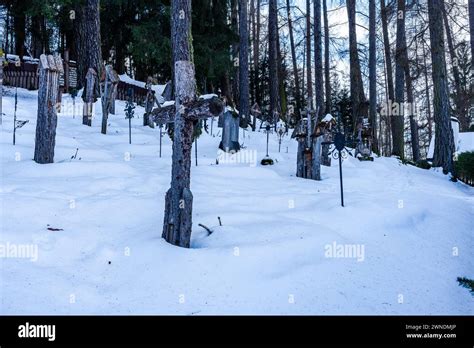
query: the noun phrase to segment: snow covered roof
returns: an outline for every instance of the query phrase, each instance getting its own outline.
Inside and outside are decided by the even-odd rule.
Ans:
[[[327,114],[322,120],[322,122],[327,122],[325,123],[332,121],[334,118],[331,114]]]
[[[120,81],[143,88],[146,88],[146,83],[142,81],[138,81],[133,79],[129,76],[126,74],[121,74],[123,75],[119,75]],[[163,94],[167,85],[168,84],[161,85],[157,84],[159,85],[152,85],[151,88],[155,93],[157,96],[158,100],[160,103],[164,103],[165,101],[163,97]]]
[[[167,101],[163,103],[162,106],[163,107],[171,106],[175,104],[175,101]]]
[[[206,100],[211,99],[215,97],[219,97],[215,94],[203,94],[205,95],[201,95],[199,98],[203,100]]]

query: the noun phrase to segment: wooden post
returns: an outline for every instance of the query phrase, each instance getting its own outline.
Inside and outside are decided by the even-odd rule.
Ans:
[[[159,109],[161,107],[156,97],[155,93],[152,89],[152,82],[150,78],[148,78],[147,85],[146,84],[147,92],[145,99],[145,113],[143,117],[143,126],[152,126],[152,122],[148,119],[152,111],[155,104],[156,104]]]
[[[38,97],[38,108],[34,158],[35,162],[42,164],[49,163],[53,163],[57,121],[56,104],[59,86],[59,76],[63,71],[62,61],[59,57],[47,56],[43,54],[40,58],[40,79]]]
[[[64,89],[65,93],[70,93],[70,89],[69,66],[69,49],[66,49],[64,52]]]
[[[107,65],[105,69],[102,96],[101,101],[102,99],[102,125],[101,134],[107,134],[107,129],[108,115],[112,101],[113,95],[114,85],[119,82],[115,80],[115,76],[111,65]]]
[[[112,70],[112,73],[115,81],[112,86],[112,95],[111,97],[109,110],[110,114],[115,115],[115,104],[118,94],[118,83],[120,80],[118,73],[114,70]]]
[[[97,78],[97,73],[93,68],[89,68],[89,69],[86,75],[86,86],[84,87],[83,98],[84,102],[83,111],[83,125],[92,126],[92,121],[93,105],[96,100],[95,90],[95,86]]]
[[[172,28],[171,33],[172,39],[176,102],[175,107],[174,137],[173,143],[171,187],[166,194],[164,219],[162,236],[168,242],[177,246],[189,248],[192,229],[192,212],[193,196],[190,189],[190,177],[192,138],[194,127],[194,121],[212,116],[210,111],[202,113],[199,107],[196,108],[196,86],[195,73],[192,54],[191,23],[191,0],[175,0],[171,2],[172,11]],[[221,112],[222,108],[216,111]]]

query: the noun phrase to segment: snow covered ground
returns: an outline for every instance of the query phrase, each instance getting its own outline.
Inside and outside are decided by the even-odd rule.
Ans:
[[[92,129],[81,124],[82,105],[78,97],[76,117],[72,117],[69,97],[64,98],[63,114],[59,116],[54,165],[39,165],[33,162],[37,93],[19,89],[18,119],[30,122],[17,131],[17,146],[12,146],[13,90],[8,88],[2,102],[5,115],[0,139],[1,181],[0,247],[30,245],[37,247],[37,257],[21,258],[11,256],[0,258],[0,314],[320,314],[474,314],[474,297],[457,283],[456,278],[462,276],[474,278],[474,190],[461,183],[454,183],[436,170],[427,171],[401,164],[396,159],[378,158],[372,163],[349,159],[343,163],[346,207],[340,208],[338,166],[322,169],[323,181],[317,182],[295,178],[296,142],[286,137],[279,154],[277,136],[271,134],[270,151],[277,164],[264,168],[258,164],[265,154],[266,134],[248,132],[240,138],[250,155],[242,164],[216,163],[219,138],[204,134],[198,141],[199,167],[192,166],[192,191],[194,195],[192,249],[180,249],[161,240],[164,198],[170,182],[171,141],[166,134],[163,138],[163,157],[159,158],[159,129],[142,128],[143,108],[137,107],[132,132],[132,145],[128,145],[128,121],[124,119],[124,102],[117,102],[118,115],[110,115],[109,135],[100,134],[100,107],[97,103]],[[215,232],[209,236],[199,223],[209,227]],[[214,136],[220,131],[214,121]]]

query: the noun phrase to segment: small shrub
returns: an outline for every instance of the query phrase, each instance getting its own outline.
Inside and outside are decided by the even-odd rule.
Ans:
[[[469,184],[474,184],[474,152],[465,152],[460,154],[455,162],[455,166],[456,176],[463,181]]]

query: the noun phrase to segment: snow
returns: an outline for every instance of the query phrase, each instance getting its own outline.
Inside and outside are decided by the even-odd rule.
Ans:
[[[199,98],[203,100],[207,100],[217,97],[219,97],[215,94],[203,94],[205,95],[201,95]]]
[[[159,158],[159,130],[141,126],[144,109],[137,106],[132,124],[132,145],[128,145],[128,122],[124,115],[125,102],[117,101],[117,115],[110,115],[107,135],[100,134],[100,100],[96,105],[92,128],[81,124],[82,100],[76,97],[76,117],[72,117],[69,95],[63,95],[63,112],[58,119],[55,164],[39,165],[33,161],[37,93],[19,89],[18,119],[31,121],[17,132],[17,146],[12,146],[13,90],[7,87],[3,102],[5,115],[0,140],[1,183],[0,245],[37,245],[37,258],[0,257],[0,314],[317,314],[322,315],[345,314],[474,314],[474,301],[468,291],[457,284],[456,277],[474,278],[473,235],[474,189],[460,183],[454,183],[436,169],[428,171],[402,164],[394,158],[375,158],[375,162],[362,162],[350,157],[343,165],[346,208],[340,207],[338,164],[335,160],[331,168],[322,167],[322,182],[295,178],[296,142],[285,135],[280,154],[277,135],[270,135],[270,156],[276,161],[274,166],[263,167],[258,163],[265,155],[266,132],[247,132],[239,136],[245,151],[237,160],[215,165],[220,138],[204,134],[198,141],[199,166],[192,165],[193,219],[192,249],[183,249],[167,244],[161,237],[165,191],[169,189],[171,145],[168,135],[163,136],[163,157]],[[209,237],[199,222],[214,230]]]
[[[459,123],[456,118],[451,118],[451,123],[453,131],[455,147],[455,153],[459,155],[464,152],[474,151],[474,132],[465,132],[461,133],[459,130]],[[429,147],[427,157],[429,159],[433,159],[435,143],[435,135],[433,135]]]
[[[331,114],[327,114],[322,120],[322,122],[327,122],[325,123],[331,122],[334,118]]]
[[[120,81],[143,88],[146,88],[146,83],[142,81],[138,81],[133,79],[126,74],[121,74],[120,76],[119,74]],[[155,93],[160,103],[164,102],[163,96],[162,95],[166,87],[166,84],[162,85],[151,85],[151,89],[156,92]]]

